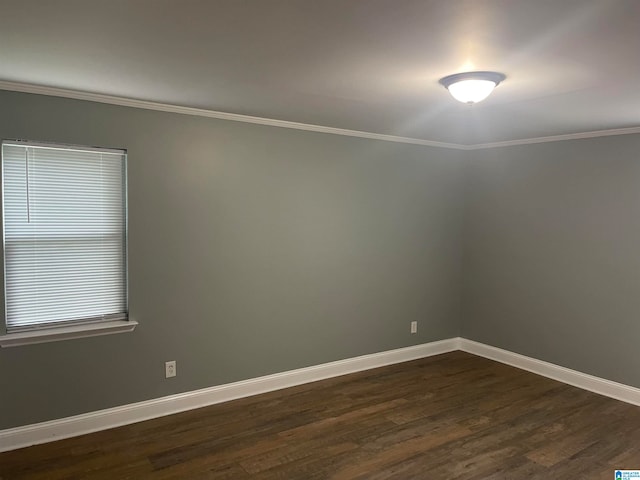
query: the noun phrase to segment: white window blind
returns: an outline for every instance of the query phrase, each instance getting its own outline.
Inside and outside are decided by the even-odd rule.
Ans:
[[[80,322],[127,319],[126,202],[126,153],[122,151],[4,141],[2,147],[5,295],[5,315],[8,332]]]

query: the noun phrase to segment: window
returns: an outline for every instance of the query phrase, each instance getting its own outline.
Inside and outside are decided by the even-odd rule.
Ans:
[[[45,144],[19,141],[2,141],[3,205],[6,337],[46,329],[128,320],[127,291],[127,256],[126,151]]]

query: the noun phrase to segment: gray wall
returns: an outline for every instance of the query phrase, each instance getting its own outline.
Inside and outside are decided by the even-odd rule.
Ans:
[[[163,113],[44,96],[0,92],[0,137],[126,148],[129,154],[130,315],[141,325],[132,333],[13,348],[0,349],[0,429],[41,421],[340,359],[459,335],[461,230],[461,152]],[[177,360],[178,377],[167,380],[163,377],[165,360]],[[419,321],[419,334],[409,335],[409,321]]]
[[[0,137],[127,148],[129,152],[130,312],[141,325],[132,333],[0,350],[0,429],[37,422],[331,361],[451,337],[458,335],[613,380],[640,387],[640,358],[636,353],[640,329],[640,134],[464,152],[291,130],[34,95],[0,92]],[[165,360],[178,360],[178,378],[164,380]],[[409,321],[419,321],[419,334],[409,335]]]
[[[462,331],[465,337],[609,379],[640,387],[640,360],[638,343],[640,334],[640,135],[621,136],[539,144],[471,152],[467,159],[466,207]]]

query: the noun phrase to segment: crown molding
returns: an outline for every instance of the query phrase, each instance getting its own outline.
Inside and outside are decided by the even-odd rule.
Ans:
[[[385,141],[392,142],[461,150],[467,150],[466,146],[457,144],[404,137],[317,125],[231,113],[139,100],[129,98],[50,87],[13,82],[0,81],[0,90],[51,96],[102,103],[121,106],[203,117],[248,123],[315,132]]]
[[[285,128],[392,142],[467,151],[552,142],[640,133],[640,126],[625,128],[593,131],[550,136],[529,138],[477,144],[459,144],[390,135],[281,120],[195,108],[88,92],[16,82],[0,81],[0,90],[59,97],[165,112],[204,117]]]
[[[634,127],[615,129],[593,131],[541,137],[530,138],[479,144],[468,145],[468,150],[477,150],[513,146],[535,144],[590,138],[621,135],[632,134],[640,134],[640,126]]]

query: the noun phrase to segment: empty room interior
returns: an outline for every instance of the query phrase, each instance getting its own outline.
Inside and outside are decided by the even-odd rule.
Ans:
[[[0,0],[0,139],[2,143],[2,272],[0,338],[0,480],[66,479],[640,479],[640,2],[633,0]]]

